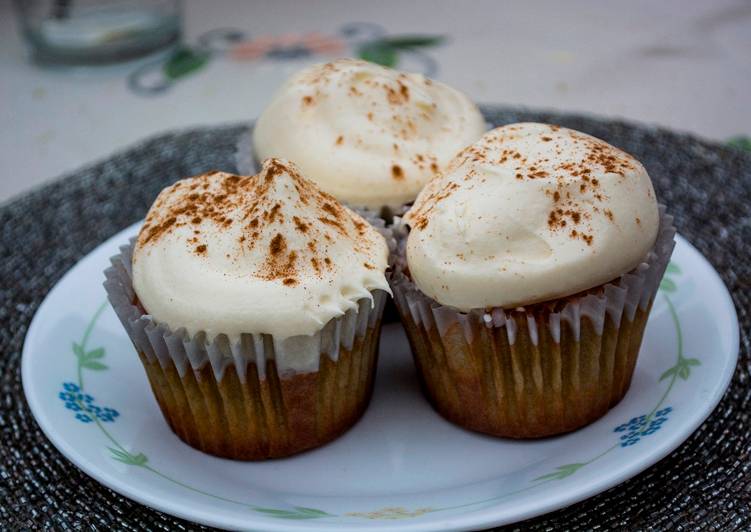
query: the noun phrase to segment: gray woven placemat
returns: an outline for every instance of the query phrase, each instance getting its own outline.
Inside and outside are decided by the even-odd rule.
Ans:
[[[41,433],[24,400],[20,377],[20,360],[22,345],[30,320],[48,291],[71,266],[108,237],[142,217],[160,189],[173,180],[213,169],[233,170],[235,143],[242,125],[194,130],[159,136],[0,207],[0,529],[199,529],[203,528],[158,512],[123,497],[95,482],[65,459]],[[732,293],[741,324],[741,350],[739,363],[728,393],[708,421],[674,453],[628,482],[572,507],[516,525],[512,528],[543,530],[636,529],[751,529],[751,388],[750,384],[751,280],[751,154],[669,131],[583,117],[498,108],[484,108],[489,121],[496,124],[532,120],[556,123],[591,133],[629,151],[646,164],[661,199],[675,216],[677,227],[713,264]]]

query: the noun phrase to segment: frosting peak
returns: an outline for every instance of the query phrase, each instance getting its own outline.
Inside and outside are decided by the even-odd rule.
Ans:
[[[446,174],[427,185],[404,220],[412,227],[407,243],[407,258],[411,275],[421,291],[440,302],[464,310],[487,307],[514,307],[571,295],[612,280],[635,267],[643,260],[654,243],[659,225],[657,204],[650,178],[642,165],[633,157],[601,140],[573,130],[547,124],[521,123],[501,127],[487,133],[478,142],[459,153],[449,166]]]
[[[271,159],[264,162],[261,172],[253,177],[214,172],[182,180],[163,190],[152,207],[140,232],[133,257],[133,279],[135,291],[144,307],[155,319],[174,328],[185,327],[191,334],[203,330],[210,336],[225,333],[233,337],[242,333],[269,333],[281,338],[315,333],[329,320],[356,306],[357,301],[376,289],[389,290],[384,274],[387,264],[387,246],[382,236],[362,218],[339,203],[302,176],[294,165],[284,160]]]
[[[479,138],[485,130],[484,121],[477,108],[466,96],[452,88],[418,74],[403,73],[363,61],[342,59],[330,63],[315,65],[300,72],[285,83],[257,121],[253,135],[254,149],[259,159],[275,156],[288,158],[300,166],[301,170],[324,190],[352,205],[378,208],[385,205],[396,206],[413,200],[421,188],[444,167],[460,149]]]

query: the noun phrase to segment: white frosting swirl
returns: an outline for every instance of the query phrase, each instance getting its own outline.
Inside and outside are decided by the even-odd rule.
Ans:
[[[659,222],[658,208],[651,181],[644,167],[630,155],[594,137],[561,127],[532,123],[519,123],[497,128],[458,155],[445,175],[431,182],[421,193],[404,220],[411,226],[406,252],[410,275],[421,291],[439,302],[462,310],[493,307],[514,307],[563,297],[601,285],[632,269],[644,259],[656,238]]]
[[[304,179],[289,162],[274,159],[265,162],[262,170],[257,176],[243,177],[217,172],[182,180],[163,190],[150,210],[138,238],[133,257],[133,285],[141,304],[154,319],[173,328],[185,327],[190,334],[205,330],[209,338],[224,332],[233,340],[243,333],[269,333],[277,339],[316,333],[332,318],[343,314],[376,289],[389,290],[384,274],[387,264],[388,249],[384,238],[370,224]]]
[[[421,75],[404,73],[363,61],[344,59],[325,64],[315,65],[298,73],[283,85],[257,121],[253,135],[254,151],[259,160],[269,157],[282,157],[295,162],[306,176],[340,200],[354,206],[377,208],[384,206],[398,206],[414,200],[421,188],[464,147],[480,138],[485,130],[484,121],[478,109],[464,94],[439,82],[428,79]]]

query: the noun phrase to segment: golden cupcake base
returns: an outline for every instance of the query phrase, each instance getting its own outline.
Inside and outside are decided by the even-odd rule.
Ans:
[[[209,363],[199,370],[188,369],[182,377],[173,362],[168,362],[163,368],[158,359],[139,353],[152,389],[165,419],[175,434],[192,447],[217,456],[242,460],[260,460],[287,456],[319,446],[334,439],[350,428],[362,415],[370,399],[375,375],[380,331],[380,319],[361,336],[356,338],[350,350],[341,349],[337,361],[321,354],[319,371],[280,377],[273,361],[267,362],[264,378],[260,378],[255,364],[248,364],[242,380],[233,364],[227,368],[218,382]]]
[[[590,320],[583,318],[580,323],[580,334],[577,342],[571,326],[562,321],[560,342],[554,340],[547,325],[547,316],[537,316],[537,344],[531,337],[525,312],[511,314],[516,326],[515,341],[510,344],[506,328],[490,327],[480,320],[468,320],[471,330],[465,331],[466,325],[455,322],[440,334],[435,326],[424,328],[402,309],[401,316],[426,396],[437,411],[451,422],[472,430],[507,438],[538,438],[572,431],[595,421],[621,400],[629,388],[649,311],[638,308],[632,320],[623,315],[619,324],[607,316],[602,334],[598,334]]]
[[[597,420],[621,400],[629,389],[650,311],[675,244],[672,217],[660,206],[660,226],[655,244],[640,265],[611,282],[577,294],[512,310],[499,308],[462,311],[439,303],[421,292],[410,278],[405,257],[406,229],[396,228],[397,250],[391,284],[395,302],[407,335],[425,394],[436,410],[447,419],[465,428],[501,437],[516,438],[539,438],[573,431]]]
[[[316,335],[287,338],[277,341],[270,335],[243,334],[239,342],[231,343],[226,334],[219,334],[209,341],[202,330],[190,336],[183,327],[175,330],[157,322],[142,308],[132,287],[131,268],[133,244],[132,240],[111,260],[112,266],[105,271],[105,287],[110,301],[134,346],[144,367],[153,392],[165,419],[175,434],[192,447],[217,456],[241,460],[259,460],[288,456],[325,444],[349,429],[362,415],[370,399],[375,375],[383,311],[388,293],[377,289],[342,315],[328,321]],[[292,357],[284,344],[293,338],[301,341],[292,343]]]

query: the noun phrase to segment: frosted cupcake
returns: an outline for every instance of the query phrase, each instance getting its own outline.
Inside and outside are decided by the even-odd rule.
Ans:
[[[254,154],[260,160],[269,157],[282,157],[295,162],[306,176],[347,205],[387,213],[413,201],[426,183],[441,171],[460,150],[479,139],[485,130],[484,120],[476,106],[462,92],[418,74],[408,74],[363,61],[343,59],[329,63],[315,65],[296,74],[281,87],[256,123],[252,139]]]
[[[651,305],[674,245],[672,219],[658,206],[648,173],[635,158],[594,137],[556,126],[523,122],[495,129],[457,156],[444,176],[430,183],[407,214],[403,231],[392,288],[426,392],[436,409],[448,419],[467,428],[499,436],[519,438],[542,437],[571,431],[602,417],[628,390]]]
[[[267,160],[259,174],[248,178],[214,171],[178,182],[162,191],[150,210],[137,239],[112,260],[105,285],[110,299],[138,352],[160,408],[172,430],[189,445],[218,456],[253,460],[284,456],[321,445],[342,433],[358,419],[368,403],[374,377],[381,315],[389,288],[385,278],[388,250],[384,237],[363,219],[320,190],[287,161]]]

